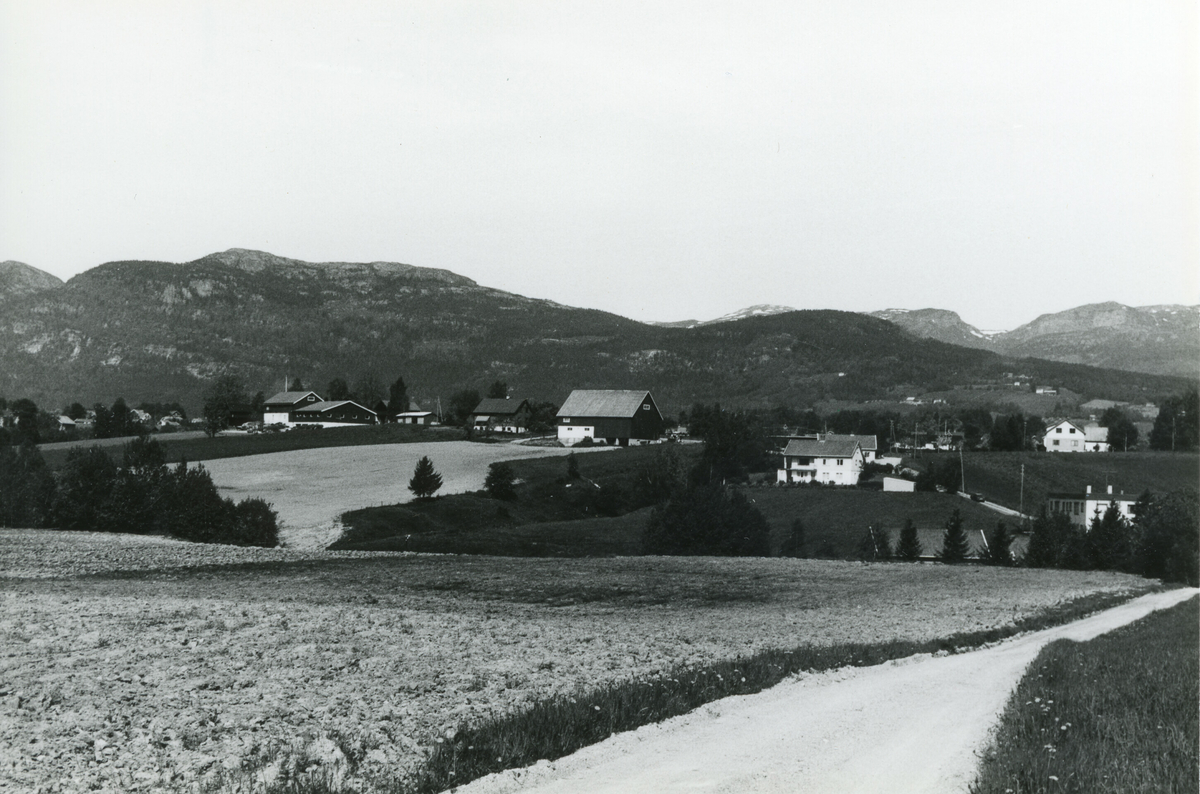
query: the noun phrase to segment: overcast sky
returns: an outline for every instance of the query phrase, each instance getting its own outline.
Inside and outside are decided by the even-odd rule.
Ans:
[[[645,320],[709,319],[755,303],[865,311],[890,307],[951,309],[984,329],[1010,329],[1044,313],[1111,299],[1128,304],[1200,303],[1200,77],[1197,2],[1061,2],[618,2],[70,2],[0,0],[0,260],[17,259],[65,278],[109,260],[138,258],[180,262],[236,246],[312,261],[397,261],[452,270],[488,286]]]

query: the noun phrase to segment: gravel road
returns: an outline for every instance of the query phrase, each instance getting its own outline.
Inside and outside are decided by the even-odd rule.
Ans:
[[[573,450],[559,447],[529,447],[511,444],[489,444],[453,441],[312,449],[207,461],[203,463],[223,495],[238,500],[257,496],[273,504],[281,520],[281,542],[284,547],[294,549],[323,549],[340,537],[342,530],[338,517],[347,510],[408,501],[413,497],[406,487],[419,458],[427,455],[443,478],[441,495],[482,489],[489,464],[499,461],[567,454]]]
[[[688,792],[887,792],[966,792],[975,775],[978,758],[1011,692],[1042,647],[1055,639],[1088,640],[1200,593],[1189,589],[1155,593],[1071,624],[1025,635],[978,651],[941,657],[918,656],[875,667],[853,668],[802,676],[756,695],[723,699],[682,717],[619,735],[560,760],[489,776],[457,790],[458,794],[504,794],[517,791],[544,794],[620,794]]]

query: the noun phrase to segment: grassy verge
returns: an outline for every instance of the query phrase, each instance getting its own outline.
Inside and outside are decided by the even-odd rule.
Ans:
[[[669,719],[721,698],[760,692],[799,672],[829,670],[847,666],[870,666],[916,654],[964,651],[1020,633],[1066,623],[1126,601],[1133,594],[1100,594],[1078,599],[1001,628],[963,633],[931,641],[898,641],[870,644],[851,643],[828,646],[802,646],[789,650],[771,650],[699,667],[679,667],[650,680],[628,682],[546,699],[523,710],[476,726],[464,725],[449,733],[438,743],[414,775],[376,787],[391,794],[435,794],[495,772],[528,766],[542,759],[555,760],[618,733]],[[268,793],[331,794],[341,791],[327,776],[314,778],[299,776],[267,788]]]
[[[464,437],[461,432],[437,431],[410,425],[389,424],[383,425],[318,429],[298,429],[282,433],[265,433],[197,438],[175,439],[169,434],[152,436],[161,444],[168,463],[175,463],[185,459],[191,462],[317,448],[460,440]],[[43,457],[51,468],[58,469],[65,463],[70,449],[43,450]],[[124,444],[101,447],[119,464],[123,453]]]
[[[1200,696],[1197,683],[1200,678],[1200,603],[1194,599],[1086,643],[1060,641],[1045,647],[1018,687],[1002,719],[994,751],[985,758],[980,778],[972,790],[976,794],[1057,792],[1196,792],[1200,787]]]

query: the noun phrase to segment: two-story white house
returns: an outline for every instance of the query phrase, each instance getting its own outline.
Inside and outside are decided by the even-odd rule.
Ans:
[[[1092,423],[1086,424],[1069,420],[1064,420],[1046,429],[1043,443],[1047,452],[1107,452],[1112,450],[1108,440],[1108,428]]]
[[[783,467],[777,471],[777,483],[820,483],[840,485],[856,485],[863,468],[864,457],[862,448],[856,437],[823,435],[812,438],[791,439],[783,451]]]

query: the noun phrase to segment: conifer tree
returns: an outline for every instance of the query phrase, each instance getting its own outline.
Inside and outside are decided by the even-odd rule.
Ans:
[[[943,537],[943,546],[938,556],[942,562],[952,564],[965,561],[969,551],[969,542],[963,526],[963,521],[959,510],[955,509],[945,525],[945,531]]]
[[[901,560],[914,562],[919,560],[923,550],[919,541],[916,527],[911,519],[906,519],[905,525],[901,531],[899,541],[895,551],[895,556]]]
[[[1012,537],[1005,523],[1000,520],[994,530],[987,533],[987,545],[982,557],[984,562],[991,565],[1008,566],[1014,562],[1011,550]]]
[[[428,499],[442,486],[442,476],[435,470],[431,461],[428,456],[423,456],[417,463],[412,477],[409,482],[408,489],[419,499]]]

